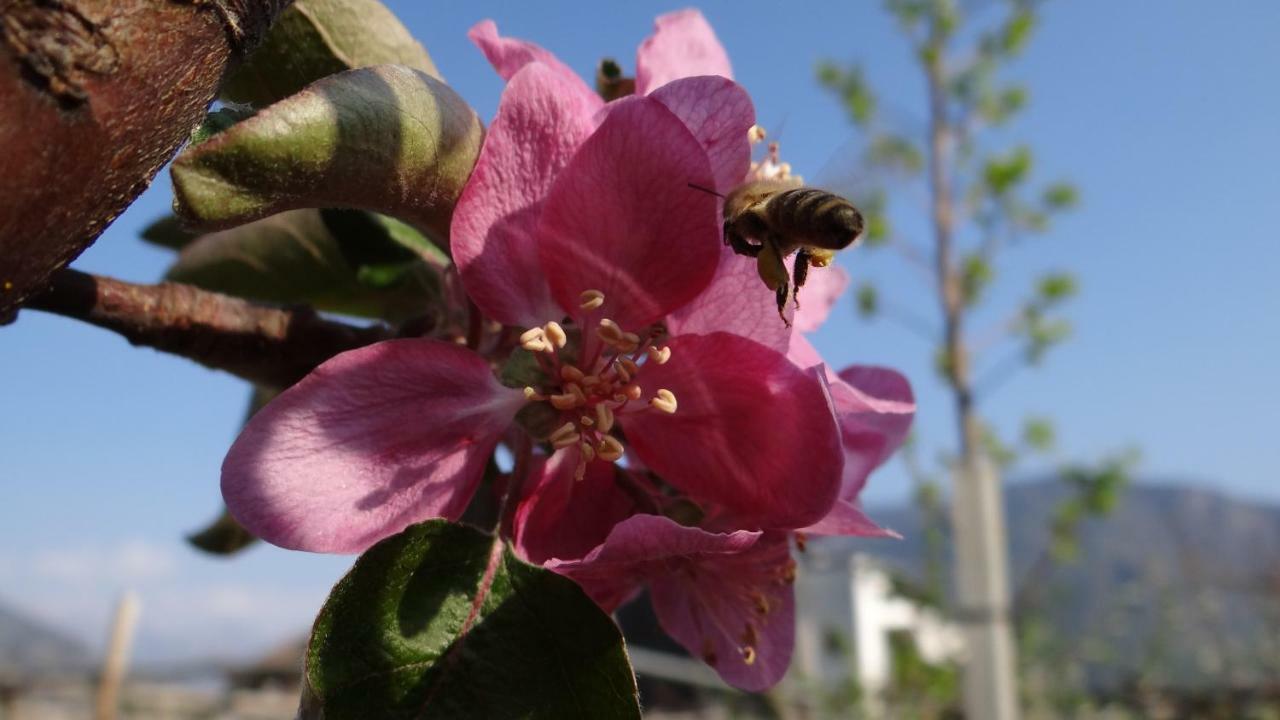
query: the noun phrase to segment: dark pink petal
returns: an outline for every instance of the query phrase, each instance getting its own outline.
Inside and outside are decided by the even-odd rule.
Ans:
[[[687,9],[660,15],[655,22],[655,32],[642,43],[637,52],[636,75],[636,93],[644,95],[678,78],[700,75],[716,75],[732,79],[732,70],[727,54],[709,24],[698,10]]]
[[[743,182],[750,167],[751,155],[748,131],[755,123],[754,106],[745,89],[726,77],[712,76],[697,76],[678,79],[655,90],[650,96],[662,103],[682,120],[707,153],[716,180],[713,188],[724,195]]]
[[[567,80],[572,78],[586,90],[586,85],[569,67],[565,65],[552,53],[533,43],[519,39],[499,36],[496,23],[492,20],[486,19],[479,22],[469,30],[468,37],[482,52],[501,77],[509,82],[525,65],[536,62],[544,64]]]
[[[545,562],[545,567],[575,580],[606,611],[611,612],[631,595],[641,583],[666,574],[688,563],[740,553],[754,545],[761,533],[748,531],[737,531],[730,533],[712,533],[696,528],[683,526],[664,516],[642,514],[630,517],[613,527],[604,542],[579,559],[570,560],[556,559]]]
[[[591,117],[602,102],[594,93],[573,84],[541,63],[532,63],[518,72],[504,90],[496,117],[486,137],[477,164],[455,208],[451,231],[452,253],[468,295],[487,316],[503,323],[528,327],[563,317],[563,313],[553,300],[539,261],[535,234],[544,198],[556,177],[594,127]]]
[[[729,509],[740,527],[801,528],[821,519],[834,503],[840,484],[843,462],[838,428],[820,370],[802,370],[781,353],[744,338],[726,333],[672,337],[670,361],[663,365],[650,363],[643,366],[636,380],[648,397],[661,388],[674,392],[678,407],[673,415],[650,408],[624,414],[621,419],[627,438],[644,463],[671,484],[709,505]]]
[[[836,264],[825,268],[810,269],[805,286],[799,291],[800,307],[795,314],[793,322],[795,330],[806,333],[815,331],[825,322],[830,312],[848,285],[850,280],[848,273]]]
[[[611,463],[600,461],[590,462],[582,480],[575,480],[574,475],[579,459],[579,452],[575,447],[557,451],[551,458],[536,460],[527,482],[532,486],[517,508],[515,516],[514,537],[517,550],[529,562],[540,564],[552,558],[567,559],[581,558],[604,541],[613,527],[637,511],[636,501],[618,486],[614,476],[628,471]]]
[[[668,318],[667,325],[672,335],[693,334],[705,334],[722,331],[746,337],[780,352],[786,352],[793,332],[777,313],[775,294],[764,285],[757,272],[755,260],[735,253],[726,246],[722,246],[715,276],[705,290],[687,304],[673,312]],[[789,318],[793,312],[789,305],[785,310]]]
[[[484,358],[452,343],[415,339],[389,341],[337,355],[255,414],[231,448],[222,467],[222,492],[232,513],[249,531],[277,545],[307,551],[357,553],[412,523],[434,517],[457,518],[473,495],[496,441],[525,401],[521,392],[500,386]]]
[[[884,368],[865,366],[852,366],[842,371],[830,388],[840,426],[845,459],[843,480],[838,503],[827,517],[804,530],[809,533],[835,535],[893,535],[877,526],[862,513],[857,498],[872,471],[886,461],[900,446],[909,431],[915,412],[914,398],[908,380],[897,372]]]
[[[664,630],[694,656],[703,659],[729,684],[741,689],[754,692],[765,690],[778,682],[790,664],[794,643],[795,621],[793,584],[794,568],[785,534],[775,533],[763,537],[750,548],[737,554],[701,557],[685,572],[670,572],[652,579],[649,586],[653,607]]]
[[[635,95],[618,101],[560,174],[546,199],[538,232],[542,265],[551,285],[552,294],[566,310],[579,314],[580,293],[591,288],[604,292],[606,302],[593,316],[610,318],[629,331],[639,330],[695,297],[711,279],[720,250],[717,197],[688,188],[689,183],[705,185],[713,181],[705,152],[683,122],[659,101]]]

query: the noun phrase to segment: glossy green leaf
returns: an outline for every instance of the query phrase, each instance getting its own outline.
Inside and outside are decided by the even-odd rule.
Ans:
[[[329,75],[356,68],[382,64],[399,64],[443,80],[430,56],[388,8],[376,0],[296,0],[277,19],[263,43],[228,78],[221,90],[222,99],[262,107],[296,93],[312,82]]]
[[[286,210],[307,207],[346,207],[370,210],[398,218],[429,234],[440,245],[444,247],[453,208],[475,163],[483,137],[482,123],[466,102],[444,83],[422,72],[391,64],[346,71],[319,81],[180,154],[171,167],[177,213],[193,225],[209,229],[226,228]]]
[[[291,304],[307,304],[324,311],[377,318],[397,322],[429,313],[439,296],[439,281],[436,269],[395,238],[375,215],[361,211],[304,209],[286,212],[244,225],[202,236],[185,247],[167,274],[168,279],[255,300]]]
[[[500,541],[466,526],[435,520],[413,526],[369,549],[334,589],[315,623],[306,658],[306,680],[300,717],[329,720],[447,718],[451,720],[639,720],[637,688],[617,626],[570,580],[520,561]]]

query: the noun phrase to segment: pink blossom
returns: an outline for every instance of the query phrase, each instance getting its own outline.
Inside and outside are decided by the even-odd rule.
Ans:
[[[614,101],[607,108],[547,52],[520,40],[478,41],[509,80],[472,177],[455,211],[450,243],[466,292],[485,317],[524,331],[520,341],[542,370],[524,389],[505,387],[494,379],[492,366],[505,360],[511,345],[488,347],[485,355],[441,340],[407,340],[376,345],[339,356],[287,391],[248,424],[224,462],[223,489],[232,513],[254,533],[287,548],[353,553],[426,517],[458,518],[477,487],[484,465],[522,407],[538,404],[550,418],[547,441],[572,457],[572,475],[629,455],[688,496],[731,511],[752,528],[796,528],[816,522],[827,514],[839,491],[843,457],[825,377],[786,358],[785,336],[755,335],[763,319],[721,309],[737,300],[723,291],[724,268],[717,197],[690,189],[689,183],[716,188],[744,175],[749,161],[747,130],[754,121],[750,99],[731,79],[709,76],[677,78],[648,94]]]

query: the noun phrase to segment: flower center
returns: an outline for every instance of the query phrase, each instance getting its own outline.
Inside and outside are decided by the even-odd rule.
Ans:
[[[574,363],[563,360],[558,353],[568,344],[568,335],[560,324],[553,321],[527,331],[520,336],[521,346],[535,356],[547,379],[543,387],[524,387],[525,397],[532,402],[545,402],[561,413],[563,423],[547,438],[556,450],[577,446],[580,455],[574,478],[582,480],[589,462],[598,459],[612,463],[623,457],[626,448],[612,432],[619,414],[651,411],[672,414],[677,410],[677,399],[670,390],[659,388],[648,396],[637,380],[648,363],[665,364],[671,357],[671,348],[655,344],[662,332],[656,328],[649,328],[642,334],[627,331],[612,320],[603,317],[595,323],[594,338],[583,338],[578,361]],[[597,290],[587,290],[580,295],[580,307],[587,312],[586,320],[604,304],[604,294]]]

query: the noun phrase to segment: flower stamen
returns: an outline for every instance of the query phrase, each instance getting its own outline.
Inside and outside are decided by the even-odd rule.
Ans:
[[[677,401],[675,396],[670,390],[664,389],[659,389],[650,401],[650,406],[669,414],[674,414],[677,409]]]
[[[590,289],[583,291],[580,295],[580,308],[588,311],[597,309],[603,305],[605,297],[603,293],[598,290]]]

